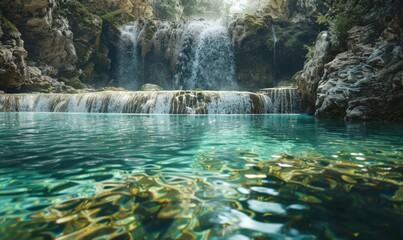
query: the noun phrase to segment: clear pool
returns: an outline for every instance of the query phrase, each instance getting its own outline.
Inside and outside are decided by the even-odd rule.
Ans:
[[[32,113],[0,113],[0,239],[242,239],[400,239],[403,218],[403,123],[346,123],[341,121],[321,120],[303,115],[142,115]]]

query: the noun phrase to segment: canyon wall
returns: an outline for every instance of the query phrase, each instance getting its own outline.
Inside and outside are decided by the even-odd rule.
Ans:
[[[296,77],[299,89],[304,105],[308,107],[308,112],[319,117],[334,118],[343,118],[347,120],[386,120],[399,121],[403,120],[403,51],[402,47],[403,31],[403,14],[401,1],[370,1],[362,4],[358,3],[349,9],[364,9],[362,16],[358,10],[348,13],[357,18],[363,19],[355,25],[346,29],[345,44],[335,41],[335,36],[343,36],[340,31],[331,31],[321,33],[317,39],[312,58],[305,64],[304,68]],[[344,19],[336,17],[336,23],[335,27],[342,26],[349,18],[343,15]]]

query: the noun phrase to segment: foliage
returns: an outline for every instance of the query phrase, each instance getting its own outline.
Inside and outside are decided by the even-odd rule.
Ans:
[[[320,25],[327,25],[329,22],[329,20],[327,16],[321,13],[319,13],[316,20],[316,23]]]
[[[354,1],[346,0],[348,1],[340,2],[331,7],[330,11],[325,15],[319,14],[316,21],[319,24],[323,24],[329,26],[332,37],[331,41],[333,50],[337,52],[340,52],[345,50],[347,46],[348,32],[353,26],[360,24],[362,16],[365,14],[366,10],[364,6]]]
[[[262,17],[256,16],[257,15],[246,14],[244,18],[244,22],[246,27],[247,27],[247,32],[250,34],[263,34],[267,33],[269,28],[268,26]]]
[[[307,52],[305,56],[305,60],[306,62],[310,60],[310,58],[311,60],[314,54],[315,48],[315,46],[313,45],[303,45],[304,48]]]
[[[336,47],[341,49],[345,48],[347,44],[348,32],[353,26],[359,24],[361,17],[365,14],[365,9],[360,5],[354,5],[350,3],[345,4],[338,4],[337,7],[340,12],[336,16],[334,21],[331,26],[331,31],[335,37],[332,42],[332,45]]]

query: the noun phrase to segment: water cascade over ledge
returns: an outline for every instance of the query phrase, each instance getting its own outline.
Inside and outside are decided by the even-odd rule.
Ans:
[[[91,113],[125,113],[148,114],[264,114],[270,112],[270,100],[267,95],[247,92],[223,91],[167,91],[125,92],[110,92],[100,92],[76,94],[24,94],[0,95],[0,112],[68,112]]]
[[[291,114],[304,113],[300,97],[298,93],[297,88],[287,87],[281,88],[270,88],[262,89],[257,93],[267,95],[271,101],[270,106],[270,113],[283,114]]]
[[[181,22],[145,21],[137,21],[122,27],[119,45],[117,52],[116,80],[119,86],[129,90],[137,90],[145,83],[156,83],[165,89],[176,90],[192,90],[197,88],[207,90],[239,90],[235,78],[234,45],[224,19],[215,20],[197,20]]]

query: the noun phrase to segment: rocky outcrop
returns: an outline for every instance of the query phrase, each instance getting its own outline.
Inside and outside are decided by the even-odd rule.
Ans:
[[[402,43],[403,35],[403,13],[401,3],[397,1],[389,1],[385,6],[386,11],[379,11],[379,6],[375,9],[378,14],[382,14],[382,17],[377,16],[375,21],[369,21],[365,26],[355,26],[348,31],[347,50],[336,55],[333,59],[328,57],[327,51],[328,47],[323,48],[319,46],[329,46],[328,41],[322,45],[323,39],[319,36],[313,59],[306,64],[303,71],[297,77],[299,89],[303,99],[308,104],[310,111],[319,117],[334,118],[343,118],[349,120],[359,119],[364,120],[382,120],[403,121],[403,47]],[[393,6],[396,11],[390,11]]]
[[[314,114],[316,110],[315,105],[316,99],[316,95],[318,85],[324,73],[324,68],[326,63],[328,63],[331,58],[330,54],[331,54],[330,48],[331,46],[329,34],[326,30],[318,35],[314,49],[315,49],[312,57],[304,66],[303,70],[296,75],[295,79],[297,84],[299,88],[298,89],[304,107],[309,114]]]
[[[212,18],[222,15],[228,4],[223,1],[205,0],[207,1],[190,0],[185,2],[177,0],[162,1],[140,0],[103,0],[99,1],[87,0],[46,0],[16,1],[6,0],[0,2],[0,6],[4,11],[7,17],[17,28],[26,44],[25,51],[21,51],[21,64],[15,67],[21,74],[17,84],[5,82],[3,89],[9,88],[13,91],[37,91],[41,92],[58,91],[70,91],[68,86],[76,88],[84,88],[88,85],[93,87],[116,86],[120,78],[117,74],[120,36],[120,28],[125,24],[139,18],[146,26],[139,42],[145,80],[138,85],[148,82],[156,83],[167,89],[172,89],[181,48],[180,37],[178,32],[167,38],[164,34],[164,26],[173,26],[173,32],[188,23],[185,19],[200,17]],[[253,13],[244,18],[240,17],[229,27],[233,39],[236,45],[235,56],[237,80],[241,88],[253,90],[265,87],[276,86],[278,82],[289,79],[294,72],[302,68],[304,51],[302,46],[311,41],[316,32],[310,24],[292,24],[290,20],[296,13],[305,12],[295,7],[297,3],[316,2],[307,0],[291,1],[269,1],[265,12]],[[173,23],[162,21],[158,24],[152,18],[179,20]],[[265,3],[263,1],[250,7],[248,11],[252,12]],[[309,4],[302,4],[300,8],[308,9]],[[4,58],[12,55],[4,53]],[[27,56],[28,61],[22,60]],[[285,62],[287,67],[282,67]],[[12,79],[7,74],[7,79]]]
[[[236,75],[237,81],[241,88],[252,90],[267,87],[276,87],[280,82],[290,80],[295,72],[299,71],[303,67],[305,51],[303,46],[314,41],[315,37],[318,33],[314,24],[305,22],[293,23],[291,21],[282,19],[274,20],[267,16],[261,16],[247,15],[243,18],[239,18],[230,25],[230,31],[235,43],[235,51]]]
[[[0,90],[13,91],[17,91],[25,81],[27,73],[26,60],[27,52],[24,48],[24,44],[21,38],[21,34],[15,26],[3,16],[0,11]]]
[[[30,57],[46,63],[57,68],[63,67],[72,69],[75,65],[77,58],[73,41],[73,35],[70,29],[68,20],[59,14],[57,10],[58,6],[56,0],[17,1],[10,0],[1,1],[0,6],[3,10],[7,18],[14,23],[21,32],[25,42],[25,46],[29,53]]]

